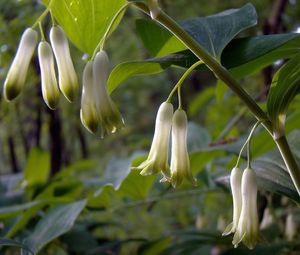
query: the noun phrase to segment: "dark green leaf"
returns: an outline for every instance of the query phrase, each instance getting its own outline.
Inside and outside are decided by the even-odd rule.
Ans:
[[[273,79],[271,88],[268,96],[267,105],[267,109],[270,116],[272,120],[276,123],[280,121],[284,121],[287,110],[289,105],[294,98],[300,91],[300,53],[299,53],[286,63],[275,75]]]
[[[23,244],[13,240],[11,240],[4,238],[0,238],[0,246],[10,246],[24,249],[30,254],[34,254],[27,246]]]
[[[198,17],[178,22],[193,38],[213,56],[217,59],[220,59],[221,54],[226,45],[240,32],[257,24],[257,17],[255,9],[252,4],[248,4],[239,9],[232,9],[213,15],[205,17]],[[187,49],[178,40],[167,31],[152,21],[139,20],[137,23],[137,30],[147,49],[155,56],[161,56]]]
[[[74,44],[77,47],[82,51],[91,55],[96,47],[96,46],[104,34],[113,17],[126,2],[125,0],[103,0],[99,1],[95,0],[82,1],[66,0],[52,2],[52,11],[59,24],[63,27],[68,37]],[[49,4],[49,0],[42,0],[45,4]],[[116,27],[118,22],[114,23]]]
[[[47,244],[58,237],[69,231],[72,227],[75,221],[81,212],[84,208],[86,204],[86,200],[81,200],[83,201],[76,202],[69,204],[57,206],[49,210],[43,218],[39,221],[35,227],[33,232],[25,239],[24,243],[34,251],[35,253],[39,251]]]

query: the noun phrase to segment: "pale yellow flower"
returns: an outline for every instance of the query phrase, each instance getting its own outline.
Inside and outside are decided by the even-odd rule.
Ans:
[[[124,126],[124,122],[120,112],[115,104],[112,100],[108,93],[107,88],[107,83],[109,71],[109,60],[106,52],[102,50],[102,51],[98,52],[94,60],[93,65],[94,94],[94,98],[96,106],[97,111],[101,122],[101,127],[102,137],[106,131],[106,133],[115,133],[116,131]]]
[[[242,199],[241,184],[242,180],[243,172],[239,167],[236,167],[232,169],[230,178],[230,182],[233,200],[233,222],[227,226],[224,232],[223,231],[223,236],[228,235],[231,233],[235,233],[236,230],[238,225],[239,220],[242,207]]]
[[[18,96],[24,86],[26,79],[28,68],[36,47],[37,43],[37,32],[31,28],[27,28],[24,32],[20,40],[17,52],[8,72],[4,85],[4,98],[9,101],[13,99]]]
[[[235,247],[237,247],[241,241],[250,249],[253,249],[256,245],[260,237],[259,230],[259,226],[257,206],[257,185],[256,174],[250,167],[244,170],[242,178],[242,184],[241,188],[242,192],[242,207],[238,225],[232,242]]]
[[[59,100],[60,93],[57,82],[54,66],[54,60],[53,53],[51,47],[49,43],[45,41],[43,41],[39,43],[38,50],[39,62],[40,66],[41,78],[41,85],[43,98],[45,102],[50,109],[55,109],[58,104]]]
[[[50,38],[51,44],[55,57],[57,65],[58,71],[59,82],[59,87],[62,92],[67,99],[71,102],[74,100],[78,92],[78,81],[77,77],[71,57],[69,47],[68,41],[63,29],[59,26],[53,26],[50,31]]]
[[[82,89],[81,106],[80,115],[82,123],[85,127],[89,131],[92,133],[96,133],[98,128],[99,122],[98,114],[97,113],[96,106],[94,98],[93,81],[93,66],[92,62],[88,62],[84,68],[83,77]]]
[[[195,186],[197,182],[193,176],[191,172],[190,166],[190,162],[187,147],[187,131],[188,123],[186,114],[184,110],[177,109],[174,114],[172,124],[172,138],[171,161],[171,167],[170,165],[171,173],[171,182],[174,188],[182,183],[183,179],[190,181]]]
[[[170,136],[171,127],[172,123],[173,111],[173,107],[171,103],[164,102],[160,106],[156,118],[154,135],[148,158],[135,169],[141,170],[141,175],[149,175],[157,173],[161,171],[164,175],[166,179],[169,179],[170,173],[170,168],[168,162],[168,155]]]

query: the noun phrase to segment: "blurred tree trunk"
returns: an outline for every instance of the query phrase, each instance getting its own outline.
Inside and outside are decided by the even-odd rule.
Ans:
[[[12,136],[9,136],[8,139],[9,154],[9,158],[11,167],[12,173],[16,173],[20,172],[18,165],[17,159],[16,155],[15,146],[14,140]]]
[[[274,2],[270,16],[265,22],[265,23],[263,27],[263,33],[266,35],[272,34],[276,34],[287,31],[282,21],[282,18],[285,10],[288,3],[288,0],[276,0]],[[272,82],[273,72],[274,74],[274,69],[272,66],[268,66],[270,67],[267,67],[263,70],[264,86],[261,94],[259,99],[264,100],[268,94]]]

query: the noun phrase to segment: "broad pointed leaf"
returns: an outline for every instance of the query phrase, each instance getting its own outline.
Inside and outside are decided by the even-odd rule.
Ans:
[[[49,210],[43,218],[39,221],[35,227],[33,232],[26,238],[24,243],[29,247],[36,253],[39,251],[47,244],[58,237],[69,231],[77,218],[86,205],[86,200],[79,201],[69,204],[57,206]]]
[[[58,22],[64,29],[68,37],[73,43],[77,47],[82,51],[91,55],[96,47],[96,46],[104,34],[113,17],[126,2],[125,0],[100,0],[102,1],[94,0],[52,0],[52,9],[54,17],[56,18]],[[49,4],[50,0],[42,0],[47,5]],[[116,21],[115,26],[119,23]]]
[[[240,32],[257,24],[257,19],[256,10],[252,4],[247,4],[239,9],[232,9],[213,15],[205,17],[199,17],[181,21],[179,23],[191,36],[213,56],[217,59],[220,59],[222,51],[231,40]],[[161,56],[184,50],[186,47],[181,43],[171,34],[160,26],[150,21],[139,20],[137,23],[137,30],[145,45],[154,56]]]

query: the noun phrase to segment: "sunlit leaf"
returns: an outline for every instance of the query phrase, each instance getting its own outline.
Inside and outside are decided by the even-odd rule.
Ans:
[[[126,2],[125,0],[100,0],[102,1],[92,0],[83,1],[75,0],[55,0],[52,4],[53,15],[54,15],[58,22],[64,29],[68,37],[74,44],[77,47],[82,51],[91,55],[105,32],[113,17]],[[49,0],[42,0],[45,4],[49,4]],[[117,25],[118,21],[114,24]]]

